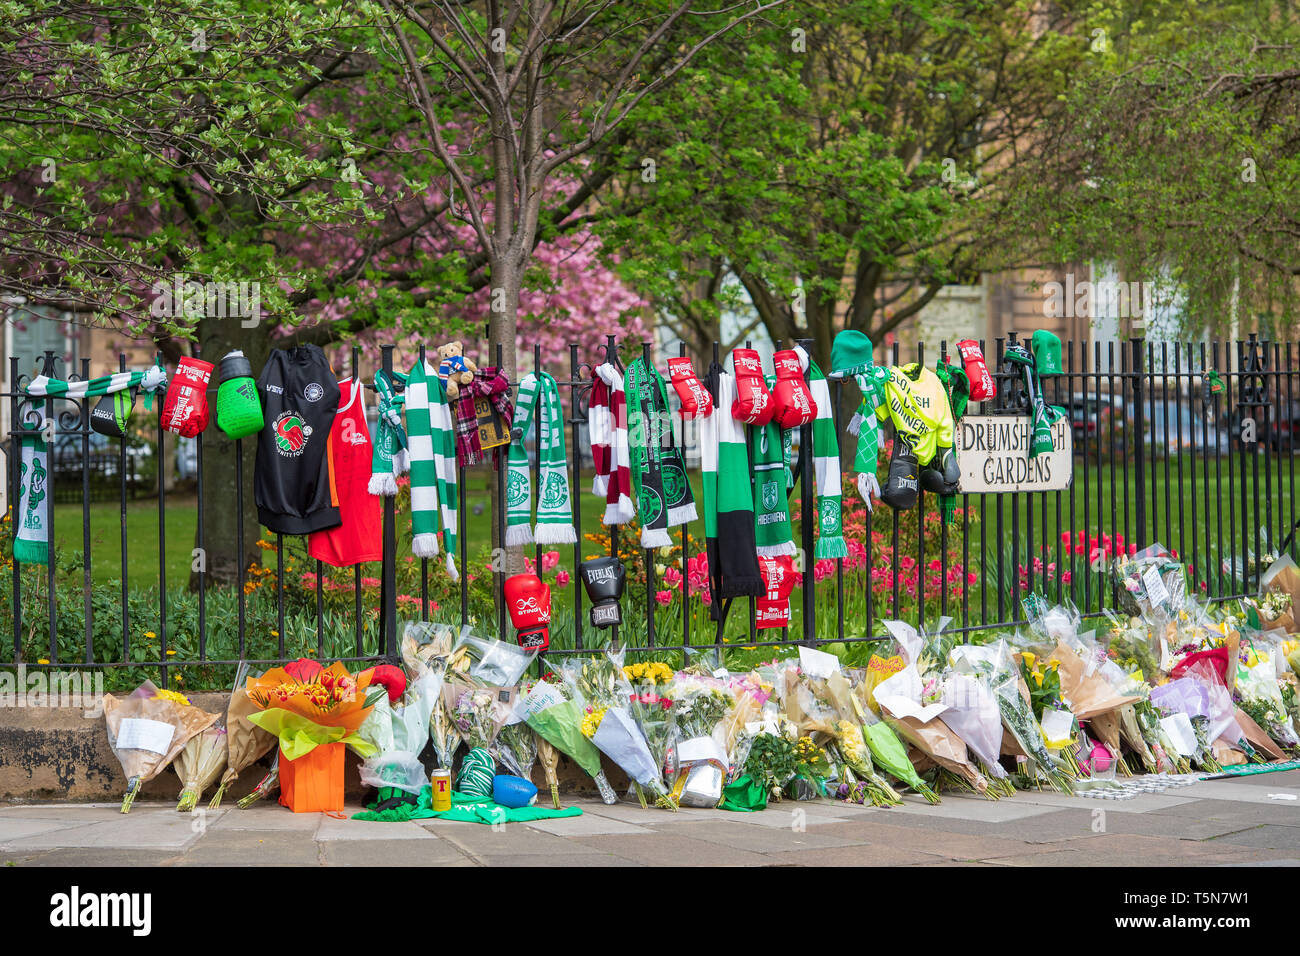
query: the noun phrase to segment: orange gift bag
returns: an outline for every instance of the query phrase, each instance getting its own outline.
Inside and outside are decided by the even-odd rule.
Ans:
[[[287,759],[282,750],[280,754],[280,803],[297,813],[316,812],[338,812],[344,810],[344,743],[329,743],[316,746],[310,752],[295,760]]]

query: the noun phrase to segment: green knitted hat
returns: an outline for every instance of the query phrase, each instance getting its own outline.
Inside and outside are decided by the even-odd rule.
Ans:
[[[832,344],[831,357],[831,369],[825,377],[832,379],[838,379],[857,374],[865,374],[873,368],[873,345],[865,334],[855,330],[843,330],[837,334]]]
[[[1059,338],[1052,333],[1041,329],[1034,332],[1032,338],[1032,349],[1035,359],[1038,375],[1055,375],[1062,374],[1062,366],[1061,361],[1062,347]]]

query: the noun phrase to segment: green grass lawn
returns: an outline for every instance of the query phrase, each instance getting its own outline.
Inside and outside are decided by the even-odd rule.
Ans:
[[[1220,461],[1221,485],[1215,483],[1215,463],[1210,460],[1208,521],[1205,482],[1201,461],[1184,457],[1181,491],[1182,525],[1180,537],[1177,461],[1157,461],[1153,471],[1149,462],[1146,498],[1147,541],[1160,541],[1190,561],[1194,534],[1196,553],[1204,553],[1207,532],[1214,555],[1254,552],[1256,529],[1265,522],[1271,501],[1273,528],[1289,527],[1295,519],[1295,503],[1290,493],[1290,460],[1273,461],[1273,489],[1270,497],[1261,474],[1257,493],[1253,474],[1248,470],[1243,483],[1239,461],[1234,462],[1235,497],[1229,489],[1227,460]],[[1122,462],[1116,462],[1119,496],[1114,496],[1109,464],[1076,467],[1072,490],[1058,494],[1006,496],[970,496],[970,504],[983,521],[986,547],[992,554],[999,546],[1010,555],[1013,514],[1019,512],[1020,556],[1031,544],[1046,543],[1053,551],[1062,531],[1084,529],[1090,532],[1126,533]],[[159,509],[155,498],[129,502],[126,509],[127,574],[130,585],[157,585]],[[176,493],[166,499],[166,571],[169,588],[183,586],[188,577],[197,516],[195,496]],[[115,503],[94,503],[89,510],[92,572],[96,582],[117,579],[121,572],[122,509]],[[492,505],[489,501],[485,472],[470,475],[464,494],[467,505],[466,530],[471,554],[490,540]],[[65,503],[54,507],[56,545],[66,557],[82,550],[82,509]],[[577,497],[584,532],[600,531],[603,506],[586,482]],[[1137,492],[1130,487],[1127,501],[1128,540],[1133,540],[1136,529]],[[404,514],[398,516],[399,559],[409,553],[409,525]],[[889,532],[891,514],[887,508],[878,512],[875,528]],[[978,528],[971,543],[972,559],[979,558]],[[1002,536],[996,532],[999,498],[1003,514]],[[562,566],[571,565],[570,550],[560,547]],[[699,474],[691,476],[697,500],[700,495]],[[584,541],[583,555],[594,553],[596,546]],[[950,534],[961,536],[959,523]],[[1246,512],[1241,512],[1244,487]],[[1112,497],[1117,521],[1112,522]],[[1223,537],[1219,536],[1220,508]],[[692,529],[702,535],[702,524]]]

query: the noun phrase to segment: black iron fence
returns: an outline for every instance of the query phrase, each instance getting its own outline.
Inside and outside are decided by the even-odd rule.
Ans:
[[[966,630],[1015,626],[1024,620],[1023,600],[1030,592],[1074,604],[1088,617],[1119,605],[1110,565],[1116,556],[1160,542],[1186,562],[1193,586],[1207,602],[1255,594],[1268,564],[1279,551],[1293,549],[1300,345],[1259,340],[1205,343],[1126,341],[1063,345],[1063,373],[1044,379],[1045,400],[1066,410],[1073,443],[1073,474],[1068,489],[959,495],[950,522],[924,490],[915,509],[900,514],[880,504],[871,514],[845,483],[846,559],[813,561],[813,504],[810,427],[800,433],[790,509],[801,548],[790,628],[758,630],[752,600],[717,619],[709,615],[702,523],[673,529],[674,547],[654,552],[639,548],[635,528],[600,526],[590,489],[585,429],[593,366],[605,360],[621,365],[618,344],[611,335],[601,347],[570,346],[568,376],[556,375],[565,408],[577,541],[568,556],[535,545],[526,559],[552,586],[551,654],[583,650],[609,642],[683,655],[769,648],[789,642],[821,643],[877,640],[890,617],[932,625],[942,616]],[[263,562],[238,566],[233,586],[215,584],[205,561],[205,528],[214,506],[243,516],[252,451],[234,441],[235,502],[210,500],[203,484],[204,435],[197,438],[193,526],[173,510],[155,467],[156,527],[140,530],[146,516],[130,502],[143,471],[126,438],[109,446],[89,428],[89,402],[60,398],[28,399],[16,356],[10,359],[8,470],[10,543],[18,494],[18,423],[33,406],[56,424],[48,566],[11,564],[0,602],[12,640],[0,664],[100,667],[220,687],[222,668],[244,659],[266,664],[308,653],[355,662],[397,655],[400,619],[420,617],[514,636],[498,593],[510,560],[488,542],[505,540],[505,460],[460,471],[459,583],[453,585],[438,560],[412,558],[402,498],[383,501],[383,559],[371,568],[327,569],[282,534],[271,540],[237,520],[235,552],[242,556],[250,533],[264,550]],[[630,572],[621,628],[599,632],[587,623],[577,564],[604,552],[622,557]],[[996,400],[971,404],[967,415],[1027,415],[1029,400],[1019,368],[1004,359],[1013,335],[985,350],[998,387]],[[883,358],[892,364],[950,358],[946,342],[935,351],[894,347]],[[848,391],[831,383],[837,433],[847,446]],[[97,503],[106,486],[117,488],[112,509]],[[59,378],[59,362],[47,352],[43,372]],[[99,557],[117,539],[116,567]],[[382,368],[394,368],[393,348],[382,350]],[[179,554],[186,573],[168,575]],[[361,372],[355,348],[349,372]],[[69,505],[80,501],[80,523]]]

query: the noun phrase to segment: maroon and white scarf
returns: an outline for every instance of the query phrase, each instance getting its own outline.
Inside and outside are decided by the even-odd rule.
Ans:
[[[593,493],[604,496],[606,507],[602,520],[605,525],[627,524],[636,514],[631,495],[630,453],[628,443],[626,399],[622,374],[611,364],[605,363],[595,369],[589,405],[588,426],[596,474],[593,480]]]

